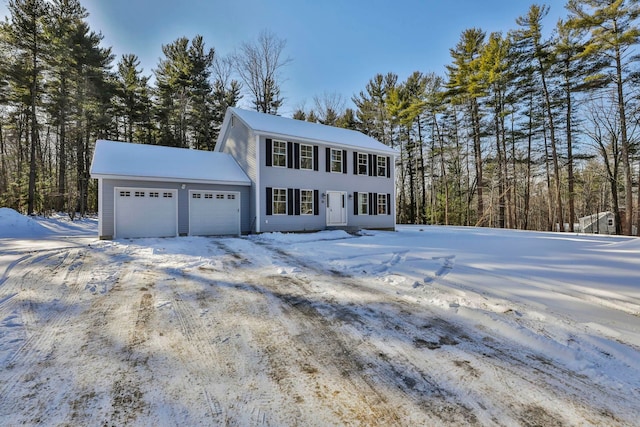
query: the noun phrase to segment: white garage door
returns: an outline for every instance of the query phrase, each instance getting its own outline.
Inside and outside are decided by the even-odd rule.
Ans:
[[[125,188],[121,187],[115,189],[115,238],[146,237],[172,237],[177,235],[177,190],[142,188]]]
[[[189,213],[190,235],[240,235],[240,194],[235,192],[201,191],[191,190],[189,200],[190,200]]]

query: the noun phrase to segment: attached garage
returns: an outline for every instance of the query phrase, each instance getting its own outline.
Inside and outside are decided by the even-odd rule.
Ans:
[[[242,206],[243,201],[249,201],[251,182],[234,158],[226,153],[100,140],[96,144],[90,175],[98,180],[98,193],[99,235],[100,239],[151,237],[238,235],[249,232],[251,227],[250,211]]]
[[[114,196],[115,206],[115,238],[154,237],[173,237],[178,235],[178,218],[177,191],[168,189],[116,187]]]
[[[236,192],[225,192],[211,191],[191,190],[189,197],[189,234],[206,236],[211,235],[238,235],[241,233],[240,226],[240,193]]]

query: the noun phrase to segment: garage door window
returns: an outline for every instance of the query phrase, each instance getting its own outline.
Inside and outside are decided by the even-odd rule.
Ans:
[[[228,193],[227,198],[231,200],[235,200],[236,197],[235,194],[229,194]]]
[[[173,197],[173,193],[164,192],[163,195],[164,198],[171,198]]]
[[[199,193],[193,193],[192,196],[192,198],[196,199],[200,199],[201,198],[201,194]]]
[[[145,192],[143,191],[137,191],[133,194],[135,194],[135,197],[145,197]]]
[[[130,192],[128,191],[120,191],[120,197],[130,197]]]
[[[150,192],[149,195],[149,197],[153,198],[157,198],[159,197],[159,193],[157,192]]]

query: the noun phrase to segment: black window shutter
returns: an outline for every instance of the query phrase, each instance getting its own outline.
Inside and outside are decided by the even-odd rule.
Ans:
[[[272,166],[272,139],[268,138],[266,140],[266,166]]]
[[[354,175],[358,175],[359,171],[358,170],[358,153],[354,151],[353,154],[353,171]]]
[[[347,152],[346,150],[342,150],[342,154],[343,172],[345,175],[347,172]]]
[[[373,215],[378,215],[378,212],[377,207],[378,201],[377,199],[378,195],[377,193],[373,193],[373,198],[372,196],[373,202]]]
[[[391,215],[391,198],[389,193],[387,193],[387,215]]]
[[[296,189],[294,190],[295,198],[295,209],[294,214],[296,215],[300,215],[301,211],[301,210],[300,189]]]
[[[374,206],[373,193],[368,193],[368,199],[369,215],[374,215]]]
[[[373,176],[374,174],[375,166],[373,163],[373,156],[372,154],[368,154],[368,174],[369,176]]]
[[[319,170],[319,158],[318,160],[319,153],[318,146],[314,146],[313,148],[313,152],[314,160],[313,158],[314,166],[314,170],[317,171]]]
[[[389,156],[387,156],[386,169],[387,178],[390,178],[391,163],[391,157]]]
[[[291,142],[287,142],[287,167],[291,169],[292,167],[293,169],[293,157],[294,159],[293,150],[293,143]]]
[[[296,169],[300,169],[300,145],[299,143],[295,143],[294,146],[294,155],[293,153],[294,159],[294,168]]]
[[[326,172],[331,172],[331,149],[328,147],[326,147]]]
[[[377,155],[372,155],[372,166],[373,176],[378,176],[377,163]]]
[[[289,215],[293,215],[294,213],[294,194],[293,189],[289,188],[288,190],[287,188],[287,214]]]
[[[354,204],[354,215],[358,215],[358,192],[354,192],[353,194]]]
[[[266,215],[272,215],[272,209],[273,195],[272,188],[267,186],[266,191]]]
[[[314,215],[319,215],[319,190],[314,190]]]

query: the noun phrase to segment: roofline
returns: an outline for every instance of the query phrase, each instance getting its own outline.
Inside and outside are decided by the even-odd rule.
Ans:
[[[364,147],[360,147],[348,144],[337,142],[298,136],[294,135],[277,133],[268,131],[253,129],[253,130],[256,135],[267,136],[278,138],[287,139],[291,138],[299,141],[325,145],[330,145],[342,148],[346,148],[357,151],[359,149],[368,152],[382,153],[386,155],[390,155],[396,157],[400,154],[397,151],[391,148],[387,150]]]
[[[306,137],[288,134],[277,133],[267,130],[254,128],[238,114],[236,114],[232,109],[238,107],[229,107],[225,115],[219,136],[218,143],[223,139],[223,128],[226,132],[231,115],[233,115],[256,135],[279,137],[285,139],[291,138],[297,140],[306,142],[326,145],[329,144],[342,148],[356,149],[361,148],[368,152],[383,153],[386,155],[391,155],[395,157],[399,156],[399,152],[389,146],[388,150],[359,147],[349,144]],[[219,147],[217,143],[215,147]],[[344,129],[348,130],[354,131],[350,129]]]
[[[98,179],[117,179],[135,181],[169,182],[200,184],[236,185],[245,186],[251,186],[251,181],[237,181],[215,180],[195,179],[189,178],[167,177],[133,176],[135,175],[97,174],[91,173],[91,178]]]

